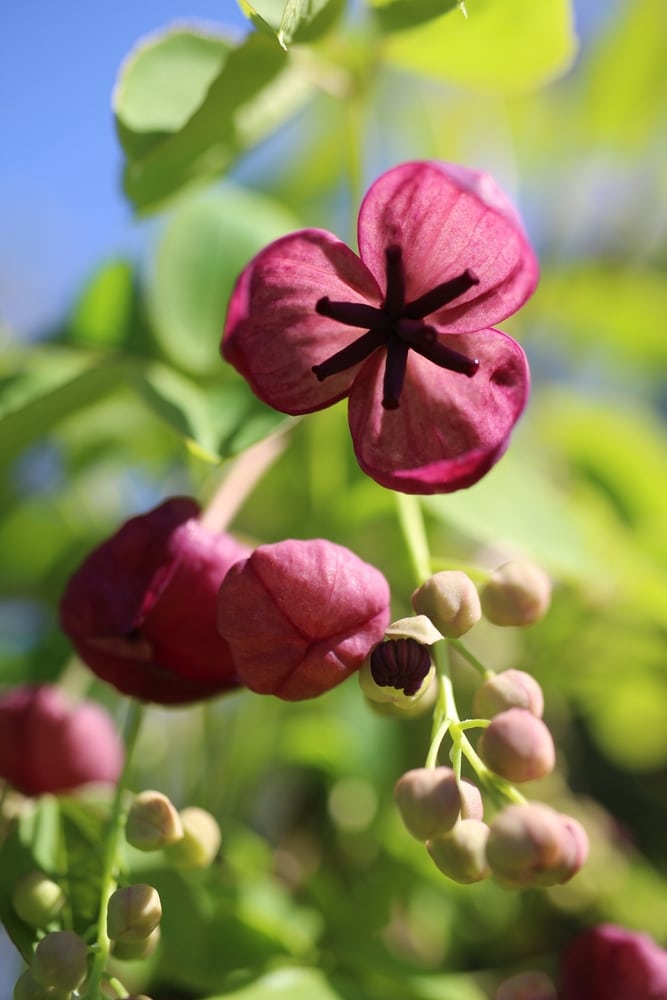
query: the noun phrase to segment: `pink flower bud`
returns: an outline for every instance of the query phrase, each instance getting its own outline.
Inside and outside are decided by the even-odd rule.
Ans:
[[[574,939],[565,952],[561,966],[561,980],[559,997],[563,1000],[664,1000],[667,996],[667,952],[646,934],[629,931],[613,925],[600,925],[584,932]]]
[[[286,700],[299,700],[316,696],[337,685],[360,667],[372,645],[381,639],[389,618],[389,587],[383,575],[344,547],[318,539],[309,541],[291,540],[262,546],[230,570],[220,590],[218,605],[218,626],[231,651],[238,676],[247,687],[259,693],[271,693]]]
[[[0,697],[0,776],[25,795],[33,796],[69,791],[92,782],[115,783],[121,771],[123,760],[122,743],[109,714],[100,706],[92,702],[70,705],[59,689],[51,685],[31,686],[26,685],[12,690]]]
[[[416,612],[426,615],[430,619],[443,636],[450,638],[457,638],[469,631],[481,619],[481,607],[478,592],[473,582],[465,573],[458,571],[443,571],[433,575],[412,594],[412,603]]]
[[[402,775],[395,784],[394,798],[405,827],[416,839],[424,841],[450,830],[459,816],[461,801],[459,789],[453,770],[447,767],[413,769]]]
[[[502,810],[493,820],[487,845],[487,859],[494,878],[506,888],[519,888],[529,885],[549,886],[565,882],[579,870],[587,854],[587,839],[582,827],[574,820],[541,803],[531,803],[527,805],[511,805]]]
[[[462,819],[468,819],[483,820],[484,810],[482,797],[479,788],[471,782],[466,779],[462,779],[459,783],[459,788],[461,803],[460,815]]]
[[[485,854],[486,845],[489,834],[489,828],[484,822],[474,819],[461,819],[448,833],[438,836],[427,842],[426,847],[437,867],[452,880],[462,884],[469,884],[480,881],[488,876],[489,870]]]
[[[217,591],[231,565],[247,555],[248,549],[226,534],[213,534],[198,521],[199,506],[190,498],[172,498],[146,514],[132,518],[87,557],[69,582],[61,604],[61,624],[82,659],[97,675],[115,686],[120,691],[143,700],[166,704],[187,703],[215,695],[239,685],[229,648],[214,626]]]
[[[540,719],[544,708],[544,699],[541,687],[532,675],[524,671],[513,669],[508,669],[487,679],[475,693],[473,701],[473,710],[480,717],[489,718],[508,709],[515,707],[524,709]]]
[[[39,941],[35,950],[31,967],[32,977],[42,985],[59,990],[70,991],[77,989],[86,977],[88,965],[88,947],[83,939],[71,931],[66,930],[49,933]]]
[[[180,840],[184,833],[181,819],[176,809],[167,796],[158,791],[146,790],[135,796],[128,813],[125,829],[126,841],[137,849],[150,852],[167,846]]]
[[[482,609],[486,618],[494,624],[504,626],[526,626],[534,623],[543,617],[549,607],[551,596],[551,583],[547,574],[539,566],[520,560],[514,560],[501,565],[492,574],[480,594]]]
[[[522,782],[538,779],[551,772],[555,764],[555,749],[552,736],[545,723],[525,709],[512,708],[495,716],[480,737],[478,748],[480,757],[492,771],[512,782]]]

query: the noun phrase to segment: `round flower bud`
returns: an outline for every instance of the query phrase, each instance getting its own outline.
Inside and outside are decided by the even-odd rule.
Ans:
[[[478,717],[490,718],[497,714],[514,707],[525,709],[538,718],[542,717],[544,706],[544,699],[541,687],[534,677],[525,671],[509,669],[486,679],[475,693],[473,701],[473,710]]]
[[[496,994],[496,1000],[557,1000],[556,990],[550,978],[544,972],[531,970],[511,977],[500,985]]]
[[[471,782],[466,779],[462,779],[459,783],[459,790],[461,803],[460,814],[462,819],[469,819],[482,820],[484,813],[483,801],[479,788]]]
[[[107,933],[110,939],[115,941],[130,942],[143,941],[158,925],[162,916],[162,908],[160,898],[156,889],[149,885],[140,883],[117,889],[110,897],[107,908]]]
[[[512,708],[495,716],[480,736],[478,750],[480,757],[491,770],[510,781],[518,783],[538,779],[551,772],[555,764],[555,749],[551,733],[543,721],[524,709]]]
[[[40,940],[34,952],[31,968],[33,978],[42,985],[67,992],[77,989],[83,982],[87,974],[88,948],[84,940],[72,931],[64,930],[50,933]]]
[[[433,575],[412,594],[412,603],[415,611],[427,616],[443,636],[450,638],[458,638],[470,630],[481,619],[481,607],[479,595],[474,583],[466,574],[460,571],[442,571]]]
[[[199,519],[199,507],[193,499],[174,496],[147,513],[129,519],[118,531],[92,551],[70,579],[60,606],[61,625],[82,660],[99,677],[115,686],[119,691],[139,699],[160,704],[189,703],[210,697],[240,686],[228,643],[216,632],[215,612],[218,591],[230,567],[248,554],[248,549],[229,535],[211,532]]]
[[[34,928],[44,928],[56,918],[62,910],[65,902],[65,896],[60,886],[40,871],[32,871],[21,877],[16,884],[12,893],[12,901],[15,911],[22,920]]]
[[[461,819],[449,833],[435,837],[426,843],[427,850],[439,870],[454,881],[463,884],[470,884],[486,878],[489,873],[485,852],[486,845],[489,834],[489,828],[484,822],[474,819]]]
[[[575,937],[566,950],[561,965],[560,1000],[647,1000],[660,1000],[667,997],[667,951],[660,947],[649,935],[609,924],[604,924],[589,929]]]
[[[551,582],[548,576],[540,567],[526,561],[512,560],[495,569],[480,593],[482,610],[486,618],[494,624],[504,626],[526,626],[534,623],[541,619],[548,609],[551,597]]]
[[[89,701],[72,705],[56,686],[46,685],[25,685],[11,690],[0,697],[0,777],[24,794],[30,796],[71,791],[89,783],[115,783],[123,765],[122,742],[111,717],[101,706]]]
[[[230,647],[238,677],[250,690],[265,694],[270,693],[285,700],[299,700],[317,696],[336,686],[359,669],[374,643],[381,639],[389,619],[389,585],[380,571],[360,559],[347,548],[322,539],[290,540],[260,546],[248,557],[231,568],[220,589],[217,606],[217,628]]]
[[[180,816],[168,797],[159,791],[147,790],[137,794],[130,807],[126,822],[125,835],[129,844],[142,851],[152,851],[163,848],[181,839],[183,835],[183,828]]]
[[[435,673],[428,646],[423,644],[411,637],[389,639],[374,646],[359,673],[359,683],[362,691],[369,700],[381,703],[391,703],[403,707],[407,707],[420,700],[430,687]]]
[[[434,768],[419,768],[408,771],[399,778],[394,787],[394,799],[406,829],[418,840],[424,841],[450,830],[458,819],[461,802],[459,788],[453,770],[445,766]]]
[[[387,626],[384,635],[384,640],[397,639],[412,639],[425,646],[429,646],[441,640],[443,636],[426,615],[418,614],[418,615],[396,620]]]
[[[112,955],[117,959],[123,961],[137,961],[148,957],[154,952],[160,940],[160,929],[158,925],[148,936],[140,940],[117,940],[112,942],[111,951]]]
[[[19,978],[15,984],[13,994],[13,1000],[69,1000],[71,994],[71,990],[60,990],[42,985],[34,977],[31,970],[26,970]]]
[[[165,856],[170,865],[176,868],[187,870],[207,867],[213,861],[220,847],[221,835],[218,823],[210,813],[198,807],[188,807],[180,812],[184,835],[180,840],[165,848]]]
[[[541,803],[531,803],[526,805],[511,805],[502,810],[492,821],[486,852],[487,859],[494,879],[506,888],[519,888],[529,885],[549,886],[564,882],[573,876],[583,863],[587,852],[587,839],[583,828],[570,818]]]

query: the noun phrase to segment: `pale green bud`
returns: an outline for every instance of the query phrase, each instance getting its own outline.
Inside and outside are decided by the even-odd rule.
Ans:
[[[221,835],[218,823],[210,813],[198,807],[188,807],[180,812],[184,833],[183,838],[165,849],[166,860],[174,867],[184,869],[195,869],[207,867],[213,860],[219,849],[221,841]]]
[[[160,940],[160,928],[158,925],[148,936],[140,940],[125,940],[121,941],[117,940],[112,942],[111,952],[114,957],[121,961],[138,961],[147,958],[155,951]]]
[[[127,943],[145,940],[159,923],[162,916],[162,908],[160,898],[156,889],[149,885],[140,883],[117,889],[110,897],[107,908],[107,933],[110,939]]]
[[[141,851],[151,851],[163,848],[181,839],[183,835],[183,826],[178,812],[167,796],[158,791],[148,790],[137,795],[133,801],[128,814],[125,832],[127,842]]]
[[[32,871],[21,877],[14,888],[12,895],[12,901],[15,911],[22,920],[34,928],[46,928],[48,924],[58,917],[62,910],[65,902],[65,896],[60,886],[40,871]]]
[[[448,638],[457,638],[468,632],[480,619],[482,614],[479,595],[474,583],[466,574],[460,571],[443,571],[433,575],[412,594],[412,603],[415,611],[427,616],[442,635]]]
[[[427,842],[426,847],[435,864],[447,876],[460,884],[469,884],[480,881],[489,875],[489,867],[486,860],[486,845],[489,834],[489,828],[484,822],[474,819],[462,819],[446,834],[438,836]]]
[[[38,982],[34,977],[31,970],[28,970],[19,977],[14,987],[13,996],[13,1000],[69,1000],[72,991],[64,991],[45,986]]]
[[[87,975],[88,947],[83,939],[71,931],[65,930],[50,933],[40,940],[34,954],[31,969],[34,979],[44,986],[67,992],[75,990],[81,985]]]
[[[406,829],[418,840],[424,841],[450,830],[458,818],[461,802],[459,788],[454,771],[450,768],[442,766],[435,768],[419,768],[408,771],[397,780],[394,789],[394,799]]]

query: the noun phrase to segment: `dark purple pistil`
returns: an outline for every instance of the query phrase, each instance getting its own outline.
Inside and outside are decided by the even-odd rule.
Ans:
[[[370,664],[371,673],[376,684],[383,687],[392,687],[403,691],[408,696],[415,694],[420,688],[431,667],[429,648],[412,638],[389,639],[378,644],[371,653]]]
[[[426,316],[441,309],[480,282],[469,268],[456,277],[438,285],[412,302],[405,303],[405,277],[400,246],[393,245],[385,249],[387,284],[387,292],[381,308],[362,303],[331,301],[327,296],[317,300],[316,311],[320,314],[349,326],[367,329],[360,337],[312,369],[319,381],[346,370],[364,360],[380,347],[386,348],[382,404],[385,409],[398,408],[406,371],[408,351],[412,349],[439,367],[472,377],[479,367],[479,362],[440,343],[435,328],[422,321]]]

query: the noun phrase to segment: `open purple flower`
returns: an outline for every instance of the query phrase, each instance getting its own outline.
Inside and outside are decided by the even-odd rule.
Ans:
[[[91,552],[71,578],[61,602],[61,624],[83,661],[102,679],[114,685],[118,690],[141,700],[164,704],[178,704],[202,700],[240,685],[227,643],[217,632],[215,621],[217,592],[229,568],[249,550],[229,535],[210,532],[199,520],[199,508],[194,500],[184,497],[170,498],[149,512],[130,519],[118,531]]]
[[[235,366],[262,400],[284,413],[299,414],[316,411],[349,396],[349,423],[357,458],[362,469],[383,486],[408,493],[448,492],[472,485],[501,457],[528,395],[529,375],[526,358],[518,343],[492,326],[515,312],[533,292],[539,268],[515,210],[489,175],[451,164],[413,162],[394,167],[374,182],[362,202],[358,220],[359,257],[329,231],[306,229],[281,238],[262,250],[241,273],[230,301],[222,343],[222,355]]]

